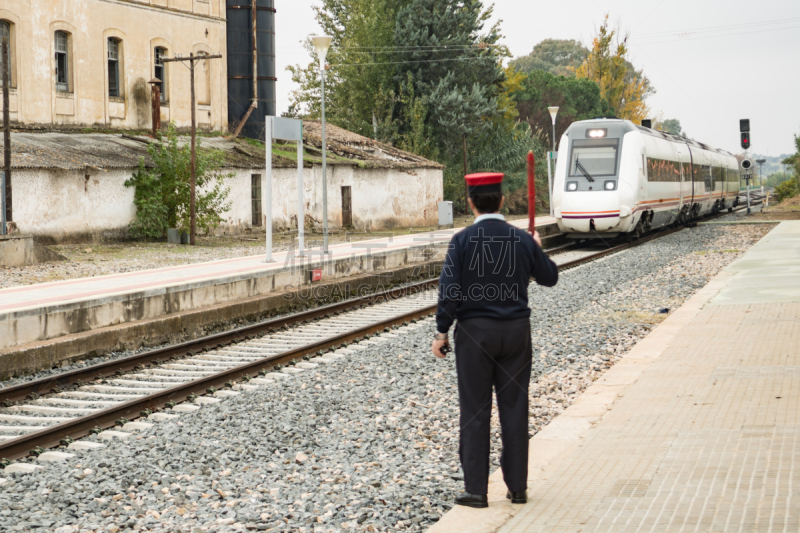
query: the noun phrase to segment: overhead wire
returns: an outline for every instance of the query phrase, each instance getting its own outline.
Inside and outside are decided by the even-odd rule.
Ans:
[[[415,51],[424,52],[453,51],[460,50],[498,48],[530,44],[538,44],[531,42],[517,42],[509,44],[494,44],[486,43],[463,45],[438,44],[434,45],[404,45],[376,46],[346,45],[339,48],[351,54],[356,53],[372,54],[380,52],[387,53],[410,53]],[[685,39],[692,34],[734,30],[740,28],[751,28],[760,26],[793,24],[800,22],[800,17],[782,19],[696,28],[656,32],[641,34],[631,34],[630,40],[651,39],[662,39],[667,36]],[[722,37],[732,35],[754,33],[766,31],[778,31],[784,29],[793,29],[798,26],[790,26],[785,28],[775,28],[745,32],[727,33],[718,37]],[[708,38],[717,36],[708,36]]]
[[[671,43],[700,40],[715,38],[732,37],[743,35],[794,29],[800,28],[800,25],[791,26],[782,28],[772,28],[742,32],[728,33],[719,35],[699,36],[695,37],[687,36],[688,37],[676,36],[677,40],[673,39],[649,42],[639,42],[633,41],[633,44],[640,46]]]

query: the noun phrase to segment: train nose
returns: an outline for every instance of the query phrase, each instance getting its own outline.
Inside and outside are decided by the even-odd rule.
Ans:
[[[570,198],[564,198],[561,206],[559,222],[562,231],[569,233],[597,233],[618,231],[620,223],[620,206],[619,199],[614,195],[597,192],[582,194],[581,192],[567,195]]]

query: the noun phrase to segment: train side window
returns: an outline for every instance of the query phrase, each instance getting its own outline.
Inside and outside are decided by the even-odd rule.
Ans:
[[[651,158],[647,158],[648,182],[681,182],[681,172],[680,163],[672,161]]]

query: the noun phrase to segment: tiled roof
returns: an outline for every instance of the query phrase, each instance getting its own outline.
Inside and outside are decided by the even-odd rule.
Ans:
[[[138,167],[141,159],[149,166],[147,144],[155,142],[151,137],[104,133],[52,132],[46,133],[12,132],[12,169],[83,170],[87,168],[106,169],[132,169]],[[374,168],[444,168],[437,163],[350,132],[329,124],[326,129],[330,165],[346,165],[350,164]],[[198,137],[200,148],[219,150],[224,156],[227,168],[259,168],[264,166],[265,155],[263,151],[243,141],[219,137]],[[304,142],[306,146],[306,167],[321,153],[321,124],[317,121],[304,121]],[[273,168],[295,167],[296,163],[292,160],[273,154]],[[182,137],[180,142],[189,142],[188,137]]]

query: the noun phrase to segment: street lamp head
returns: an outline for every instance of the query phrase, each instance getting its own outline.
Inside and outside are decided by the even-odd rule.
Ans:
[[[325,62],[326,57],[332,41],[332,37],[324,35],[315,35],[311,37],[314,46],[317,52],[321,65]]]
[[[766,159],[758,159],[757,158],[756,163],[760,164],[760,165],[765,163],[766,161]]]
[[[551,116],[553,125],[555,125],[556,119],[559,109],[559,107],[555,106],[551,106],[553,107],[548,107],[548,110]]]

